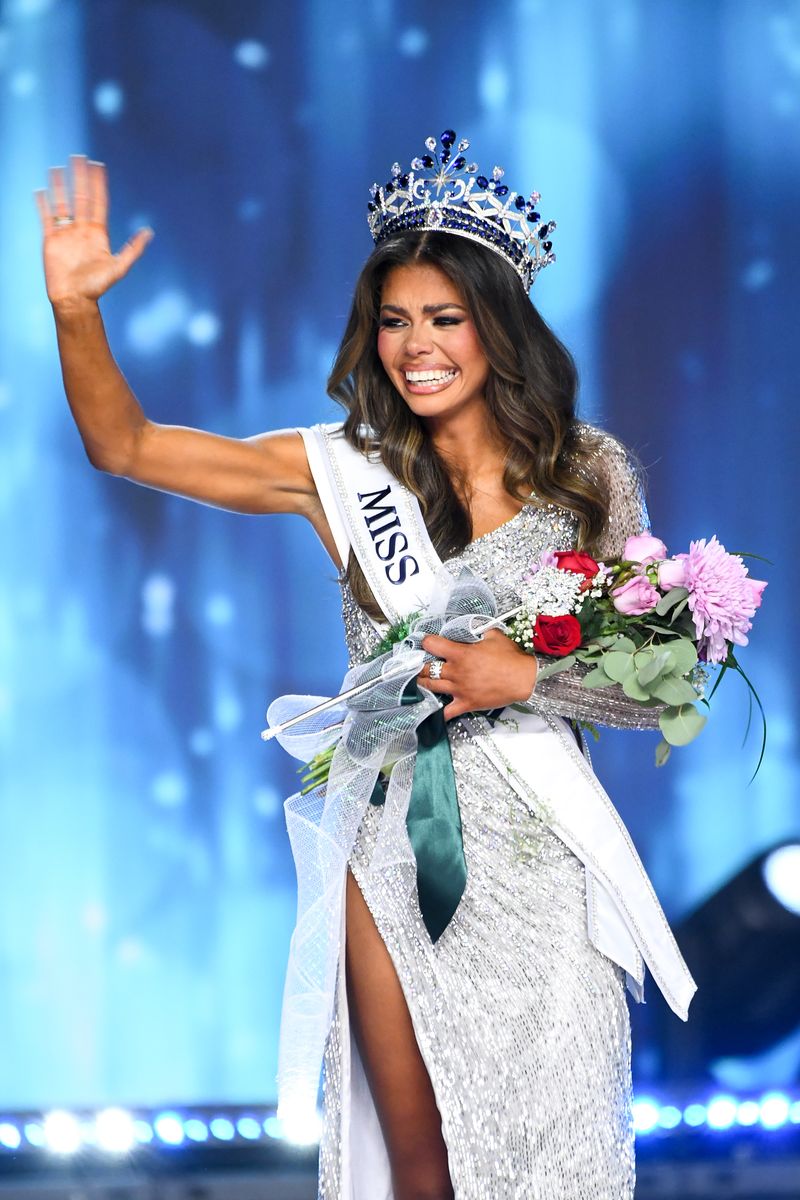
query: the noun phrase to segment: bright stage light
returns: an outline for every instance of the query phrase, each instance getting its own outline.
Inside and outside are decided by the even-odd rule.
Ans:
[[[136,1119],[133,1123],[134,1135],[137,1142],[144,1145],[151,1143],[154,1135],[152,1125],[144,1119]]]
[[[660,1110],[658,1123],[660,1127],[667,1130],[671,1130],[677,1127],[682,1122],[682,1114],[680,1109],[673,1105],[665,1105]]]
[[[760,1122],[764,1128],[771,1129],[781,1127],[789,1121],[790,1113],[790,1101],[786,1096],[780,1093],[770,1093],[762,1098],[759,1113]]]
[[[182,1121],[176,1113],[162,1113],[157,1116],[153,1123],[153,1127],[156,1135],[162,1142],[168,1145],[180,1145],[184,1140],[184,1131]]]
[[[109,1108],[98,1113],[95,1119],[94,1128],[97,1145],[102,1149],[112,1153],[123,1153],[128,1151],[133,1147],[136,1137],[134,1122],[130,1113],[118,1108]]]
[[[43,1128],[44,1142],[52,1152],[60,1154],[72,1154],[78,1150],[82,1141],[81,1128],[78,1119],[70,1113],[63,1111],[55,1111],[45,1116]]]
[[[738,1105],[737,1118],[738,1124],[745,1127],[755,1125],[759,1119],[759,1106],[757,1102],[753,1100],[745,1100]]]
[[[738,1107],[737,1102],[730,1096],[719,1096],[712,1099],[708,1105],[707,1112],[707,1120],[709,1127],[720,1130],[730,1128],[736,1122]]]
[[[203,1142],[207,1141],[209,1135],[209,1131],[206,1123],[196,1118],[190,1118],[184,1122],[184,1131],[187,1137],[195,1142]]]
[[[212,1136],[219,1140],[228,1141],[232,1140],[235,1135],[235,1128],[232,1121],[227,1118],[221,1117],[216,1117],[209,1122],[209,1129]]]
[[[262,1135],[262,1128],[260,1123],[254,1118],[250,1116],[246,1116],[239,1119],[236,1124],[236,1129],[240,1136],[249,1140],[256,1140]]]
[[[676,1078],[698,1078],[714,1074],[714,1064],[721,1060],[745,1058],[766,1053],[796,1032],[800,1002],[800,843],[793,841],[768,847],[750,861],[677,926],[674,934],[698,988],[693,1001],[688,1029],[677,1029],[663,1006],[659,1010],[662,1029],[661,1054]]]
[[[0,1145],[12,1150],[19,1148],[22,1138],[20,1131],[16,1126],[8,1122],[2,1122],[0,1125]]]
[[[698,1127],[704,1124],[707,1118],[707,1110],[704,1105],[697,1103],[689,1104],[684,1110],[683,1115],[683,1120],[685,1124],[691,1127]]]
[[[312,1145],[320,1140],[322,1129],[321,1119],[315,1107],[311,1108],[306,1103],[288,1102],[283,1105],[282,1110],[276,1120],[277,1124],[270,1130],[265,1123],[265,1129],[271,1137],[279,1137],[293,1145],[300,1147]]]
[[[641,1133],[648,1133],[658,1125],[659,1119],[659,1106],[650,1099],[635,1100],[632,1106],[634,1126],[635,1131]]]
[[[789,911],[800,915],[800,843],[783,845],[769,853],[762,865],[763,877],[772,895]]]

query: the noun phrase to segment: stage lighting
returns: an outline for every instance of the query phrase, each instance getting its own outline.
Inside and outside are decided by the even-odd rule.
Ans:
[[[180,1145],[184,1139],[184,1131],[181,1119],[176,1113],[162,1113],[156,1117],[153,1123],[155,1133],[160,1141],[168,1145]]]
[[[216,1117],[209,1122],[209,1129],[213,1137],[219,1140],[230,1141],[235,1137],[235,1127],[232,1121],[227,1118],[221,1117]]]
[[[800,1027],[800,844],[795,841],[774,846],[762,852],[675,928],[675,936],[698,987],[690,1009],[688,1022],[680,1027],[664,1013],[661,1028],[663,1064],[673,1078],[696,1079],[710,1075],[715,1060],[751,1056],[766,1052]]]
[[[131,1149],[135,1141],[135,1132],[133,1119],[131,1115],[123,1110],[111,1108],[97,1114],[94,1125],[95,1131],[95,1139],[98,1147],[111,1153],[124,1153]]]
[[[773,896],[786,908],[793,913],[800,914],[800,843],[791,843],[779,847],[768,854],[763,862],[763,871],[764,879]]]
[[[80,1123],[72,1114],[61,1111],[56,1111],[47,1115],[44,1121],[44,1142],[52,1152],[62,1154],[72,1154],[78,1150],[82,1141]]]

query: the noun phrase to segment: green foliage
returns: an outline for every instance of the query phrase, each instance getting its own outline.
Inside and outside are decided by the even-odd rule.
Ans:
[[[384,636],[365,661],[372,661],[391,650],[395,644],[402,642],[408,637],[411,627],[421,614],[418,612],[414,612],[389,628]]]
[[[686,745],[696,737],[704,727],[707,721],[707,717],[699,712],[694,703],[685,703],[677,706],[666,708],[659,718],[659,725],[664,738],[671,746],[681,746]]]

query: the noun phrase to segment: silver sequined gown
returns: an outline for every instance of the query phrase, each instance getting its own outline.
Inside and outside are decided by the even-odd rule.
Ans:
[[[549,829],[537,819],[486,758],[458,719],[449,726],[467,866],[467,887],[451,924],[433,946],[422,921],[415,893],[410,904],[399,886],[394,904],[375,904],[369,887],[391,888],[391,882],[368,883],[367,868],[383,808],[369,806],[349,865],[372,910],[392,914],[375,920],[396,967],[439,1107],[456,1200],[628,1200],[633,1195],[634,1169],[630,1065],[630,1027],[623,971],[589,943],[583,865]],[[465,564],[491,584],[502,609],[513,605],[520,576],[544,547],[567,549],[574,543],[574,519],[561,509],[526,507],[498,529],[478,539],[446,564],[455,572]],[[325,1127],[321,1145],[319,1194],[322,1200],[351,1200],[341,1185],[341,1017],[338,1004],[326,1047],[324,1077]],[[639,483],[618,443],[608,437],[600,447],[611,498],[611,518],[601,550],[607,556],[620,553],[625,539],[648,525]],[[580,715],[601,723],[635,726],[653,719],[597,693],[577,692],[577,679],[559,675],[541,685],[541,702],[551,712]],[[351,661],[361,661],[375,644],[375,631],[343,583],[345,629]]]

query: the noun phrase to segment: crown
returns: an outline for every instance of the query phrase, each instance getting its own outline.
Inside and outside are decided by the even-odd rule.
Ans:
[[[405,230],[440,230],[481,242],[502,256],[516,270],[526,289],[530,288],[538,271],[556,259],[549,236],[556,227],[556,221],[542,222],[537,207],[541,195],[533,191],[527,200],[522,194],[511,191],[503,181],[504,170],[495,165],[490,178],[478,173],[478,164],[467,162],[463,152],[471,145],[465,137],[456,143],[456,132],[446,129],[438,140],[429,136],[425,143],[428,154],[413,159],[406,173],[396,161],[391,168],[391,179],[382,187],[376,183],[369,189],[372,198],[368,205],[368,223],[376,245],[396,233]]]

